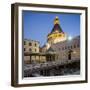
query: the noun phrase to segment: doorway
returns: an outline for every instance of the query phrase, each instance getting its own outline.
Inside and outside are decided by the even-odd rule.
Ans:
[[[72,58],[72,52],[74,51],[70,50],[68,52],[68,60],[71,60]]]

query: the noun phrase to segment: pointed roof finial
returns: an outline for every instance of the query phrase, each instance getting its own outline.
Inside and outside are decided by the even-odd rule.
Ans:
[[[55,19],[58,19],[58,17],[57,15]]]
[[[54,26],[56,24],[60,24],[58,16],[56,16],[54,20]]]
[[[56,31],[59,31],[60,33],[63,32],[62,28],[61,28],[58,16],[56,16],[54,20],[54,26],[51,32],[52,33]]]

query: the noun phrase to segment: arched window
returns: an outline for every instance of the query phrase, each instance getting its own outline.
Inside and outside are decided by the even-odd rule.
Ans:
[[[64,50],[64,47],[62,47],[62,50]]]
[[[25,47],[24,50],[25,51],[26,51]]]
[[[58,36],[61,37],[61,34]]]
[[[59,50],[61,50],[60,47]]]
[[[29,51],[32,52],[32,50],[33,49],[29,48]]]
[[[26,45],[26,41],[24,41],[24,45]]]
[[[68,49],[70,49],[70,46],[68,46]]]
[[[35,49],[35,53],[37,50],[38,49]]]
[[[72,45],[71,48],[72,50]]]
[[[77,47],[80,47],[79,43],[78,45],[77,43]]]
[[[36,42],[35,45],[36,46],[37,46]]]
[[[74,45],[74,48],[76,48],[76,45]]]
[[[65,48],[66,49],[67,49],[66,45]]]
[[[30,46],[33,44],[30,42],[29,45]]]

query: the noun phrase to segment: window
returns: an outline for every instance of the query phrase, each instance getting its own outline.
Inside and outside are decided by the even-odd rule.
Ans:
[[[24,46],[26,44],[25,40],[24,42]]]
[[[72,50],[72,45],[71,48]]]
[[[79,43],[78,45],[77,43],[77,47],[80,47]]]
[[[68,46],[68,49],[70,49],[70,46]]]
[[[36,42],[35,45],[36,46],[37,46]]]
[[[62,50],[64,50],[64,47],[62,47]]]
[[[26,51],[25,47],[24,50],[25,51]]]
[[[67,49],[66,45],[65,48],[66,49]]]
[[[33,45],[31,44],[33,43],[29,43],[29,46]]]
[[[59,50],[61,50],[60,47]]]
[[[61,37],[61,33],[59,36]]]
[[[29,49],[30,53],[32,50],[30,47]]]
[[[35,53],[37,51],[35,48]]]
[[[74,45],[74,48],[76,48],[76,45]]]

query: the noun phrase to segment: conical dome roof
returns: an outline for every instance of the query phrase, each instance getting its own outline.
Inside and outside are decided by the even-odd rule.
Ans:
[[[62,28],[61,28],[59,19],[56,15],[56,18],[54,20],[54,26],[51,32],[52,33],[56,31],[61,32],[59,33],[63,32]]]
[[[63,32],[62,29],[59,24],[55,24],[51,32],[52,33],[56,31],[59,31],[60,33]]]

